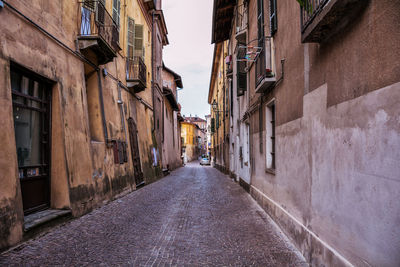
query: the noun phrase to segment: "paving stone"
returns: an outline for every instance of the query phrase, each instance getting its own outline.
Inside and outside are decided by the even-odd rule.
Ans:
[[[157,182],[144,187],[124,197],[90,213],[53,229],[45,235],[29,241],[16,249],[4,252],[0,257],[0,266],[307,266],[304,259],[283,235],[269,217],[241,187],[215,169],[208,166],[201,167],[198,163],[190,163]]]

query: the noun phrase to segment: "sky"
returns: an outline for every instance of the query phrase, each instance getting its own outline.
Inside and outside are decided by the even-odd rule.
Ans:
[[[182,107],[181,115],[190,116],[188,115],[203,117],[210,113],[210,107],[207,102],[213,52],[213,45],[211,45],[212,15],[213,0],[163,0],[162,4],[168,32],[169,45],[164,47],[163,58],[165,65],[177,73],[182,77],[184,89],[178,92],[178,101]]]

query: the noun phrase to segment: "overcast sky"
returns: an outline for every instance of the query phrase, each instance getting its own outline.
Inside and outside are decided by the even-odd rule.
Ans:
[[[184,89],[178,92],[178,100],[182,107],[182,115],[197,115],[203,117],[211,112],[207,100],[213,53],[213,45],[211,45],[212,13],[212,0],[163,0],[163,9],[168,31],[169,46],[164,47],[163,58],[165,65],[182,76]]]

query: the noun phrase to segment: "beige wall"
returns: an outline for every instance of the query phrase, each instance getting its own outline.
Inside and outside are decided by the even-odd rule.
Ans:
[[[16,8],[47,31],[71,50],[67,49],[43,33],[26,20],[14,13],[6,5],[0,12],[0,19],[7,22],[0,25],[2,36],[0,43],[0,91],[1,128],[0,143],[2,150],[0,157],[0,169],[2,184],[0,188],[0,213],[5,215],[0,221],[0,250],[21,241],[23,230],[23,215],[20,188],[17,172],[17,159],[12,111],[10,80],[10,62],[17,63],[37,74],[52,81],[51,160],[51,193],[50,208],[71,209],[74,216],[78,216],[85,213],[122,193],[135,188],[133,168],[129,143],[127,119],[132,116],[138,125],[139,145],[143,173],[147,182],[152,182],[157,175],[157,169],[152,166],[153,160],[151,149],[154,143],[152,132],[153,121],[151,85],[151,37],[148,32],[150,28],[143,15],[144,10],[138,7],[138,1],[131,5],[121,5],[120,45],[122,49],[113,61],[99,68],[107,70],[108,76],[100,75],[101,87],[99,89],[97,72],[76,55],[75,41],[78,33],[79,8],[77,1],[33,1],[17,0],[10,3]],[[140,101],[123,87],[118,88],[118,81],[126,85],[125,74],[126,32],[125,14],[132,16],[136,22],[145,25],[144,38],[146,50],[145,61],[148,69],[147,89],[139,94]],[[128,162],[123,164],[115,164],[113,151],[110,144],[111,140],[128,141]],[[100,90],[103,95],[106,126],[109,140],[105,139],[99,98]],[[84,76],[92,73],[86,88]],[[119,89],[123,105],[118,104]],[[111,11],[111,2],[107,1],[107,8]]]
[[[370,1],[363,12],[357,16],[349,26],[323,44],[301,44],[299,5],[278,0],[278,30],[274,37],[277,79],[281,76],[280,60],[285,58],[285,76],[282,82],[264,96],[262,109],[263,125],[259,127],[259,108],[254,111],[250,121],[251,127],[252,193],[288,233],[312,264],[342,265],[350,262],[355,265],[392,266],[399,262],[399,233],[396,226],[400,213],[393,205],[398,197],[395,192],[399,191],[398,175],[399,155],[394,148],[400,145],[399,126],[394,119],[399,111],[392,99],[398,99],[400,69],[396,68],[396,57],[400,52],[398,31],[394,27],[398,22],[399,16],[394,14],[393,1]],[[273,98],[276,102],[276,174],[266,171],[265,147],[266,137],[265,115],[266,105]],[[259,95],[254,93],[254,71],[249,73],[252,104],[259,100]],[[255,18],[250,26],[249,39],[255,39],[257,28]],[[250,12],[256,12],[256,1],[250,1]],[[383,56],[375,54],[377,48]],[[267,10],[265,21],[269,22]],[[266,22],[266,33],[270,26]],[[264,2],[268,11],[268,1]],[[259,149],[263,143],[263,152]],[[379,35],[380,41],[374,40]]]
[[[164,95],[164,119],[163,138],[164,136],[163,145],[163,168],[166,168],[168,164],[170,170],[176,169],[182,165],[181,152],[181,136],[180,123],[178,120],[178,111],[172,109],[172,107],[168,99]],[[177,94],[177,87],[174,75],[167,70],[163,68],[162,75],[163,85],[171,89],[173,94],[176,100]]]

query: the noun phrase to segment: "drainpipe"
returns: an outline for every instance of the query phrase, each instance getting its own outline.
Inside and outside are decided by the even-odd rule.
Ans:
[[[120,82],[117,84],[118,90],[118,98],[117,102],[120,108],[121,123],[123,127],[125,138],[126,145],[128,143],[127,140],[127,135],[125,123],[125,115],[123,106],[124,102],[122,100],[122,92]]]
[[[223,114],[222,112],[223,118],[223,137],[222,148],[223,153],[222,157],[224,162],[224,166],[226,164],[225,151],[225,141],[226,136],[225,117],[225,110],[226,92],[225,79],[224,79],[223,84],[223,88],[222,92],[223,96]],[[222,49],[223,68],[223,77],[225,77],[226,72],[225,71],[225,45],[223,42]]]
[[[107,128],[106,121],[104,107],[103,92],[101,78],[101,73],[99,68],[97,71],[98,81],[100,106],[101,113],[102,117],[102,121],[104,134],[106,145],[109,141]]]
[[[151,60],[152,79],[151,82],[152,89],[153,109],[153,130],[155,133],[156,129],[156,113],[155,102],[156,104],[155,91],[154,73],[154,69],[155,51],[155,26],[155,10],[152,10],[152,14],[151,12],[152,18],[152,33],[151,48],[152,46],[151,53],[152,51]]]

